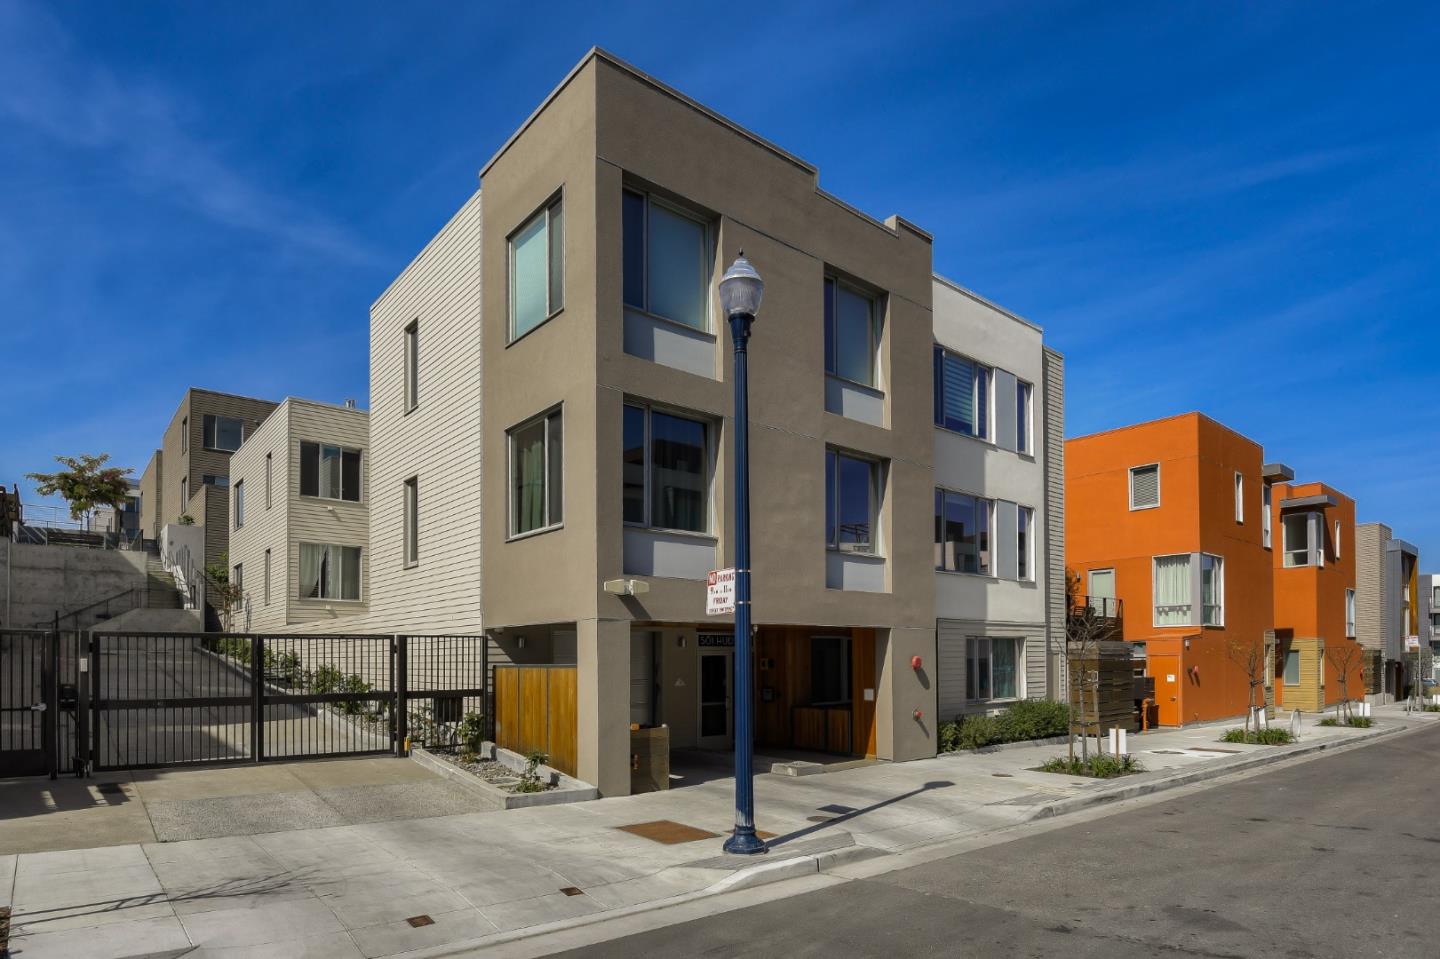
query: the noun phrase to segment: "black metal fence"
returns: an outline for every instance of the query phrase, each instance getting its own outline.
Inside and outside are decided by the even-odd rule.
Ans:
[[[88,633],[53,631],[0,631],[0,776],[127,769],[400,752],[406,740],[449,745],[491,729],[487,640],[475,636],[267,635],[222,633]]]

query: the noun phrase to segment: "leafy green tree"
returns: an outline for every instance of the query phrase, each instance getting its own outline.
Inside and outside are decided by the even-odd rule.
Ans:
[[[110,454],[95,456],[82,454],[78,457],[57,456],[55,460],[66,468],[52,473],[29,473],[26,478],[35,482],[37,491],[41,496],[60,495],[69,505],[72,519],[79,520],[86,514],[99,507],[111,507],[118,513],[124,510],[130,490],[128,478],[133,471],[129,468],[106,467]]]

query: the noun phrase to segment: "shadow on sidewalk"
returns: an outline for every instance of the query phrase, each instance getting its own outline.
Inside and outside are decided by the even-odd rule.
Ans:
[[[931,781],[915,789],[859,809],[849,809],[828,820],[772,839],[767,842],[768,847],[773,849],[814,834],[825,829],[838,825],[927,792],[954,786],[953,781]],[[830,807],[839,809],[844,807]]]

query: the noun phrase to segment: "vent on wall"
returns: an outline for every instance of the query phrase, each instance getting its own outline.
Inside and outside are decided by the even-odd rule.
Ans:
[[[1156,507],[1160,504],[1159,471],[1158,463],[1145,466],[1133,467],[1130,471],[1130,509],[1138,509]]]

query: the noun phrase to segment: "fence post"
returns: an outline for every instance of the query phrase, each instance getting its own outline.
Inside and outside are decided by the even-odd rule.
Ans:
[[[91,715],[89,727],[91,734],[87,749],[87,772],[92,772],[98,764],[99,756],[99,746],[100,698],[104,691],[100,673],[99,634],[91,633],[89,653],[90,661],[91,691]]]
[[[54,780],[58,778],[59,753],[58,745],[59,683],[59,611],[54,614],[53,627],[43,639],[42,694],[41,698],[44,709],[42,716],[42,732],[49,779]]]
[[[263,659],[264,649],[264,636],[254,634],[251,638],[252,647],[251,656],[252,684],[252,760],[257,763],[262,762],[264,754],[264,663]]]
[[[392,686],[394,694],[392,729],[394,755],[401,757],[406,756],[406,742],[408,735],[408,637],[395,634],[392,638]]]
[[[83,633],[77,630],[74,636],[76,667],[77,697],[75,711],[75,761],[77,778],[84,778],[89,775],[89,720],[90,680],[88,652],[82,640]]]

